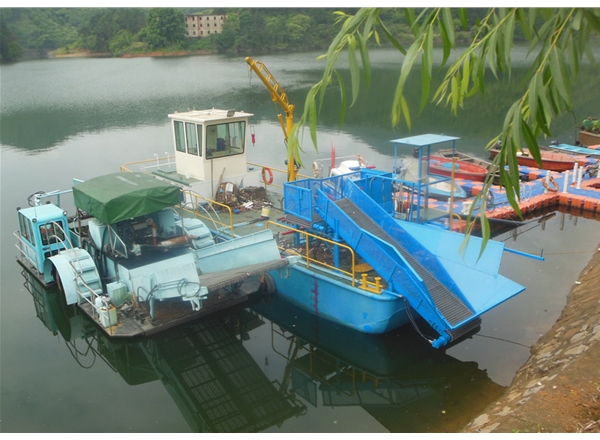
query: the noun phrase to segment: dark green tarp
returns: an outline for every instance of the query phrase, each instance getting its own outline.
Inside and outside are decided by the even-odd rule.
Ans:
[[[147,175],[135,173],[115,173],[94,178],[73,186],[73,191],[75,206],[105,223],[110,224],[126,219],[140,216],[179,204],[181,200],[180,188]]]

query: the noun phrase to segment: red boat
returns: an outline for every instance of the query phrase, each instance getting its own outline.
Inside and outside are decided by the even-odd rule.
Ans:
[[[484,181],[488,171],[487,167],[482,166],[474,163],[463,161],[457,158],[454,164],[454,177],[458,179],[462,179],[476,181]],[[453,159],[446,157],[435,155],[431,155],[429,165],[430,173],[445,176],[451,176],[452,173]]]
[[[550,151],[540,150],[540,153],[542,161],[542,169],[553,171],[561,172],[574,169],[575,163],[581,165],[586,165],[586,160],[579,157],[561,153],[557,153]],[[540,168],[540,166],[528,150],[523,150],[523,152],[517,152],[517,163],[522,166],[526,166],[536,168]],[[490,150],[491,158],[493,158],[498,154],[499,150],[495,148]]]

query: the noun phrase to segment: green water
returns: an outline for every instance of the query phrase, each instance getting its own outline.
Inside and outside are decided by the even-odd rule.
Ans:
[[[93,328],[60,306],[55,293],[28,288],[16,259],[13,232],[17,227],[15,208],[26,205],[30,193],[70,188],[73,178],[84,179],[119,170],[121,164],[173,151],[167,114],[194,108],[234,108],[252,113],[256,144],[250,147],[250,160],[282,169],[285,149],[277,115],[280,111],[256,76],[251,78],[243,57],[208,57],[40,60],[1,66],[1,314],[1,432],[174,432],[250,430],[264,432],[455,432],[499,396],[529,355],[529,347],[554,323],[565,303],[567,294],[600,242],[600,230],[596,221],[558,213],[543,223],[532,222],[500,237],[508,247],[546,257],[544,262],[506,253],[500,273],[528,287],[524,293],[484,315],[480,334],[446,351],[430,349],[412,328],[404,328],[380,338],[349,332],[277,302],[261,306],[262,320],[247,311],[197,325],[185,326],[151,341],[111,343],[94,339]],[[431,107],[414,119],[413,131],[389,126],[389,107],[400,59],[396,53],[384,50],[373,53],[374,72],[371,88],[348,113],[343,129],[338,129],[337,91],[333,89],[319,126],[319,151],[305,141],[303,159],[309,167],[314,159],[328,157],[331,143],[339,156],[359,153],[379,169],[392,165],[392,139],[423,133],[441,133],[460,137],[458,149],[483,156],[483,147],[500,129],[504,113],[516,96],[505,79],[486,85],[486,97],[475,97],[457,117],[444,108]],[[319,78],[321,63],[315,60],[317,53],[258,56],[287,91],[299,114],[308,88]],[[586,67],[574,92],[575,109],[556,123],[552,129],[558,142],[572,143],[579,120],[597,113],[599,76]],[[518,50],[512,83],[518,83],[528,62]],[[294,336],[313,347],[312,364],[306,350],[293,353]],[[417,103],[421,93],[417,73],[410,88]]]

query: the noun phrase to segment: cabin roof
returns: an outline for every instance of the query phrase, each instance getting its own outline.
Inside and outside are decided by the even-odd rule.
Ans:
[[[157,179],[151,176],[139,173],[115,173],[97,177],[78,184],[73,187],[73,193],[75,206],[107,224],[115,223],[125,219],[137,217],[161,210],[175,205],[181,202],[180,188]]]
[[[251,117],[253,114],[242,112],[244,111],[226,110],[222,110],[212,108],[214,109],[202,110],[193,110],[186,112],[176,112],[167,116],[171,119],[174,119],[197,123],[234,121]],[[232,116],[227,116],[229,111]]]
[[[64,215],[64,210],[58,206],[51,204],[47,204],[28,208],[26,208],[19,210],[24,216],[31,220],[35,219],[35,221],[41,223],[45,222],[49,220],[55,220],[59,218]]]

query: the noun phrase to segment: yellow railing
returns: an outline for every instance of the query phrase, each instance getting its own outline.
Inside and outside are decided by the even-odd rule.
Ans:
[[[297,253],[306,260],[306,268],[310,267],[311,262],[318,265],[340,272],[349,276],[353,287],[355,286],[356,262],[354,250],[350,246],[336,242],[332,240],[286,225],[272,221],[265,222],[265,227],[269,228],[270,225],[304,235],[306,246],[305,255]],[[310,257],[310,248],[309,237],[318,240],[349,250],[351,257],[351,261],[350,270],[345,270],[327,263],[321,260]],[[380,277],[375,278],[375,282],[367,281],[367,274],[362,274],[360,288],[377,294],[381,293],[382,289],[380,281]],[[289,252],[291,250],[285,249]]]
[[[308,232],[286,225],[272,221],[265,222],[265,226],[267,229],[271,225],[301,234],[305,237],[306,249],[306,255],[298,254],[306,260],[306,268],[310,267],[311,262],[345,274],[351,277],[352,286],[355,286],[355,255],[353,249],[348,246]],[[347,249],[351,255],[351,270],[349,271],[339,268],[317,259],[310,257],[310,243],[309,238],[316,239],[330,244],[336,246]]]
[[[229,228],[231,237],[234,237],[233,212],[230,206],[211,200],[209,200],[189,190],[182,191],[187,201],[189,196],[190,202],[180,205],[183,210],[189,213],[194,214],[197,218],[201,218],[213,223],[218,231],[225,228]],[[215,205],[224,211],[229,220],[228,223],[221,221],[219,216],[214,217],[209,214],[208,209],[204,208],[200,209],[201,205],[200,201],[205,203],[209,208],[216,212],[214,208]],[[186,208],[190,203],[194,208],[192,209]]]
[[[120,172],[134,172],[129,168],[133,165],[139,165],[143,164],[156,163],[156,167],[157,169],[160,163],[166,161],[171,164],[170,160],[175,160],[175,156],[168,156],[160,158],[157,157],[153,159],[149,159],[138,161],[129,162],[125,164],[120,167]]]

